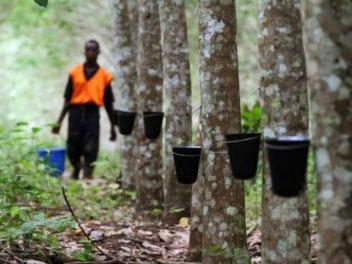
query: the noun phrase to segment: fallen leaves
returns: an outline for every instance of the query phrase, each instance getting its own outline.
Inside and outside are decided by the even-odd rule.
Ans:
[[[128,264],[139,263],[147,264],[150,263],[155,264],[192,263],[185,262],[188,251],[189,237],[189,218],[180,218],[179,225],[173,226],[166,226],[161,224],[131,221],[133,213],[133,206],[123,202],[122,205],[111,210],[105,215],[107,209],[96,211],[100,221],[84,220],[79,220],[82,224],[83,229],[90,239],[95,242],[103,252],[99,252],[96,248],[92,247],[88,252],[84,252],[88,242],[79,228],[67,230],[63,233],[58,234],[58,239],[61,246],[69,257],[70,261],[78,261],[73,257],[78,252],[90,254],[95,261],[88,263],[110,263],[124,263]],[[248,248],[252,264],[261,264],[261,233],[257,222],[250,225],[250,229],[247,236]],[[99,186],[106,191],[106,195],[111,195],[111,190],[119,188],[118,184],[110,184],[108,188],[106,182],[99,180],[83,182],[83,188],[94,188]],[[311,237],[312,241],[312,253],[311,255],[313,264],[316,258],[316,250],[317,240],[316,235],[314,232]],[[9,253],[2,255],[4,250],[0,250],[0,264],[2,258],[12,261],[13,257]],[[84,212],[89,206],[80,206],[74,203],[74,207]],[[15,254],[25,251],[25,247],[21,247]],[[27,258],[34,259],[35,255],[30,255],[26,254]],[[108,260],[108,256],[113,256],[117,260]],[[58,210],[56,213],[62,214],[66,212]],[[32,264],[41,264],[45,262],[32,262]],[[54,263],[67,263],[65,261]],[[100,205],[97,200],[96,205]],[[110,218],[109,222],[105,220]],[[98,192],[101,194],[105,192]]]
[[[117,258],[116,263],[127,263],[132,264],[136,263],[169,264],[191,263],[186,262],[189,239],[189,227],[180,225],[172,226],[167,226],[152,224],[145,225],[132,222],[127,222],[122,224],[110,223],[103,224],[98,221],[87,221],[82,224],[84,229],[88,234],[106,254]],[[68,254],[72,256],[77,252],[84,250],[84,244],[87,243],[81,231],[77,229],[65,232],[59,235],[59,242]],[[252,264],[261,264],[261,230],[257,227],[249,231],[247,238],[249,252]],[[110,263],[107,257],[93,248],[92,257],[96,260],[90,263],[106,262]],[[317,241],[315,232],[311,235],[312,243],[312,263],[315,262]],[[46,262],[31,260],[26,263],[41,264]]]
[[[253,228],[249,233],[247,237],[247,241],[248,249],[251,259],[251,263],[254,264],[260,264],[261,262],[261,237],[261,231],[257,228]]]
[[[188,244],[189,228],[184,226],[180,226],[165,227],[161,225],[135,225],[131,223],[112,225],[102,225],[95,222],[82,223],[84,229],[91,238],[96,241],[99,246],[109,255],[118,256],[120,261],[128,263],[132,262],[141,263],[151,262],[152,263],[159,263],[182,262],[185,260],[188,248]],[[80,231],[73,231],[60,236],[60,242],[71,255],[84,248],[81,242],[83,235]],[[102,262],[107,257],[99,255],[99,252],[94,251],[94,257]]]

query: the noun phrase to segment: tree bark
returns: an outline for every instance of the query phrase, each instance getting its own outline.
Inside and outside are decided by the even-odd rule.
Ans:
[[[132,44],[135,56],[137,59],[138,40],[138,0],[128,0],[129,19],[131,32],[131,36]]]
[[[140,0],[138,8],[139,12],[138,33],[138,64],[137,68],[138,74],[138,106],[139,112],[148,111],[162,111],[162,64],[160,40],[159,8],[157,1]],[[149,139],[144,136],[142,120],[140,117],[139,122],[139,156],[137,160],[136,205],[135,207],[137,216],[146,213],[151,210],[155,213],[162,209],[163,193],[162,174],[162,158],[161,154],[162,142],[162,132],[158,139]]]
[[[159,0],[162,35],[163,63],[163,83],[165,94],[164,102],[165,101],[166,121],[164,137],[165,141],[164,178],[165,188],[164,221],[168,224],[177,224],[181,217],[189,217],[190,213],[191,195],[191,187],[177,182],[174,168],[172,147],[176,145],[190,145],[192,137],[192,118],[191,91],[190,68],[188,54],[187,29],[185,11],[184,1]]]
[[[261,76],[260,83],[262,96],[264,103],[264,137],[269,138],[286,135],[308,135],[308,110],[305,61],[303,48],[301,15],[300,10],[300,1],[266,1],[260,0],[260,21],[261,31],[259,39],[259,45]],[[264,165],[262,207],[262,263],[310,263],[309,214],[306,189],[297,197],[288,199],[277,196],[272,193],[269,167],[266,153],[264,153]]]
[[[202,162],[200,161],[197,181],[192,185],[191,210],[190,223],[190,227],[189,248],[187,257],[188,261],[197,261],[201,262],[202,258],[203,231],[203,219],[202,215],[203,211],[204,195],[204,171]],[[201,121],[201,117],[202,115],[200,111],[199,117],[200,115],[197,131],[197,136],[196,140],[198,145],[203,145],[203,131]]]
[[[202,108],[202,119],[204,139],[203,144],[204,190],[203,223],[203,263],[206,264],[247,263],[248,259],[246,247],[246,236],[244,198],[244,187],[242,182],[234,179],[231,174],[226,148],[225,135],[231,133],[240,132],[240,107],[237,54],[235,8],[233,1],[213,0],[215,1],[199,0],[199,7],[200,61],[200,81]]]
[[[307,55],[312,127],[318,182],[318,197],[319,203],[318,214],[319,248],[318,263],[343,264],[352,263],[352,121],[352,1],[348,0],[335,1],[321,0],[307,1],[305,8],[305,46]]]
[[[136,61],[136,54],[132,40],[132,26],[130,25],[130,21],[127,0],[114,0],[112,3],[113,18],[114,34],[114,44],[115,52],[117,88],[115,93],[117,96],[115,104],[117,108],[127,111],[136,111],[136,84],[137,80]],[[122,177],[122,186],[125,188],[130,189],[134,187],[135,167],[136,151],[137,142],[135,128],[131,136],[119,136],[120,154],[120,174]]]

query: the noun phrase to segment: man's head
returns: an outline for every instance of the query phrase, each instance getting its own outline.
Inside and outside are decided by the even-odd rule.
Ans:
[[[93,40],[88,40],[85,44],[85,54],[87,62],[89,62],[93,63],[97,61],[97,58],[100,52],[100,47],[99,43],[95,40],[91,39]]]

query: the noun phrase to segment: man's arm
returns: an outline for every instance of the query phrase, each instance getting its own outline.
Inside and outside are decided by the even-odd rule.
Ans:
[[[52,133],[57,134],[59,134],[62,123],[69,109],[70,105],[70,101],[72,96],[73,90],[73,85],[71,77],[69,77],[66,87],[64,96],[65,100],[57,122],[53,128],[52,129]]]
[[[105,108],[109,118],[111,126],[110,133],[110,139],[111,141],[115,141],[116,139],[116,132],[114,124],[114,112],[113,107],[114,97],[112,91],[111,84],[109,83],[105,90],[104,97],[104,102]]]

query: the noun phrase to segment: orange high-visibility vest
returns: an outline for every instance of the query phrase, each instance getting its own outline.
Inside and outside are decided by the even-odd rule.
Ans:
[[[83,63],[74,67],[70,72],[70,76],[72,80],[73,84],[73,91],[70,103],[74,105],[81,104],[93,103],[100,107],[104,104],[104,95],[105,89],[112,80],[114,78],[105,70],[101,66],[90,80],[86,80],[84,73],[84,68]]]

